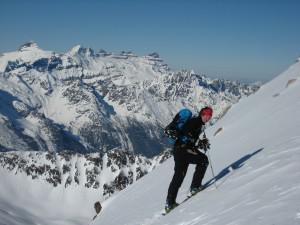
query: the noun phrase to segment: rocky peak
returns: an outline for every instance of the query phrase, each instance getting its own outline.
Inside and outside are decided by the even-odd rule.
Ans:
[[[73,56],[77,55],[86,56],[94,56],[94,52],[93,49],[89,48],[82,47],[81,45],[77,45],[73,47],[69,52],[69,54]]]
[[[153,52],[153,53],[148,54],[148,56],[155,58],[160,58],[159,54],[157,52]]]
[[[103,57],[111,55],[111,53],[109,53],[103,49],[100,49],[97,53],[96,55],[99,56],[103,56]]]
[[[28,41],[30,42],[24,43],[24,44],[20,46],[19,51],[23,51],[33,49],[39,49],[39,48],[36,42],[32,41]]]
[[[158,53],[154,52],[155,53],[151,53],[145,56],[145,58],[151,61],[158,62],[163,62],[163,61],[162,57],[161,59]]]

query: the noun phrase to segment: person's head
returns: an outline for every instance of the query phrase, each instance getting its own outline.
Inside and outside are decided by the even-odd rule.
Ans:
[[[205,107],[201,109],[199,115],[204,123],[208,122],[212,117],[213,113],[213,109],[210,107]]]

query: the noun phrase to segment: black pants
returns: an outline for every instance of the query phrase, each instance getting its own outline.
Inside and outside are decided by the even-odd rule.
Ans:
[[[174,175],[171,182],[169,186],[167,200],[168,203],[175,203],[179,188],[181,186],[186,174],[189,164],[196,164],[195,173],[194,171],[193,179],[191,184],[191,188],[197,187],[201,186],[203,177],[204,177],[208,164],[209,164],[207,156],[199,151],[195,152],[192,151],[187,148],[183,147],[179,145],[175,145],[174,148],[174,154],[175,166],[174,171],[175,169]]]

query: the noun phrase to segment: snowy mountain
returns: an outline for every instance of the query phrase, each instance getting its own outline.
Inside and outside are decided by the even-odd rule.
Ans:
[[[95,221],[90,221],[94,215],[93,204],[100,198],[99,190],[74,183],[67,188],[63,185],[54,186],[38,179],[33,179],[22,172],[18,172],[12,177],[12,172],[23,170],[16,168],[11,171],[0,166],[0,225],[24,225],[41,224],[46,225],[77,224],[134,225],[167,224],[194,225],[198,224],[223,225],[276,224],[295,225],[300,223],[300,181],[300,138],[299,134],[300,120],[300,59],[283,73],[270,82],[264,85],[255,94],[243,99],[231,107],[225,115],[206,131],[207,135],[211,142],[210,156],[212,164],[216,174],[216,180],[212,180],[212,175],[209,168],[204,181],[210,187],[181,205],[165,217],[159,215],[164,206],[167,189],[173,173],[173,159],[168,160],[127,188],[102,203],[103,210]],[[190,166],[186,179],[180,190],[177,202],[183,201],[188,191],[194,166]],[[31,157],[33,161],[40,157],[45,157],[44,152]],[[86,161],[88,168],[92,167],[93,163],[89,165],[87,158],[83,156],[82,162]],[[73,164],[76,160],[72,157],[71,170],[75,172]],[[61,153],[57,153],[55,157],[64,158]]]
[[[76,46],[66,53],[57,53],[40,49],[36,43],[30,42],[21,46],[18,51],[0,54],[0,151],[48,151],[52,152],[71,151],[79,153],[106,152],[116,148],[141,154],[151,157],[160,153],[166,146],[166,141],[162,137],[162,131],[161,127],[166,125],[180,108],[187,107],[196,112],[204,105],[213,105],[215,112],[214,122],[219,118],[235,103],[242,97],[247,96],[255,92],[260,86],[243,84],[231,81],[213,79],[187,71],[172,72],[156,52],[142,57],[137,56],[130,52],[123,52],[119,54],[109,53],[103,50],[97,52],[89,48]]]
[[[208,129],[207,134],[211,141],[211,148],[210,152],[211,162],[216,173],[216,179],[211,181],[212,175],[209,167],[205,180],[209,187],[181,205],[165,217],[161,215],[165,200],[168,186],[173,174],[173,159],[167,161],[151,173],[117,195],[112,199],[105,202],[103,210],[99,216],[92,224],[97,225],[103,224],[110,225],[148,225],[152,224],[159,225],[193,225],[198,224],[221,225],[278,224],[295,225],[300,223],[300,138],[299,134],[300,122],[300,61],[298,60],[294,65],[270,82],[262,86],[258,92],[248,98],[243,99],[231,108],[228,113],[213,126]],[[181,202],[185,199],[192,177],[193,167],[191,166],[184,183],[180,190],[177,201]]]
[[[216,180],[212,179],[212,175],[209,169],[203,181],[210,186],[205,190],[181,205],[165,217],[159,215],[164,206],[167,189],[173,173],[173,159],[168,160],[127,188],[102,203],[103,209],[99,216],[92,223],[91,219],[94,215],[93,203],[99,199],[99,190],[73,184],[66,189],[62,184],[55,187],[39,180],[33,180],[23,173],[19,172],[13,177],[10,171],[0,166],[0,225],[25,225],[40,224],[47,225],[90,224],[121,225],[154,225],[167,224],[194,225],[199,224],[222,225],[276,224],[295,225],[300,223],[300,181],[300,138],[299,134],[300,120],[299,116],[300,112],[300,59],[293,66],[270,82],[262,86],[259,91],[231,107],[228,113],[206,131],[211,143],[210,155],[212,164],[216,174]],[[190,166],[187,176],[180,190],[177,201],[182,202],[185,198],[192,178],[193,166]]]
[[[25,175],[34,180],[45,181],[49,183],[54,187],[63,186],[67,189],[72,186],[83,186],[87,188],[93,188],[98,190],[101,200],[105,199],[115,192],[122,190],[154,169],[159,164],[163,162],[170,157],[170,152],[166,151],[159,155],[151,159],[126,151],[116,150],[112,150],[106,153],[98,153],[82,154],[71,152],[34,152],[30,151],[22,152],[10,152],[0,153],[0,166],[4,169],[10,172],[12,176],[19,174]]]

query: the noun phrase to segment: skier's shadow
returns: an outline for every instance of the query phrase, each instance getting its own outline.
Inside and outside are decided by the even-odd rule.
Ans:
[[[221,171],[213,178],[208,181],[204,184],[205,188],[210,187],[208,186],[214,185],[214,183],[218,184],[216,182],[229,174],[232,170],[236,170],[242,167],[246,161],[250,159],[250,158],[263,150],[265,148],[261,148],[250,154],[248,154],[239,159],[228,166]],[[217,186],[218,187],[224,183],[226,179],[225,178],[222,183]]]

